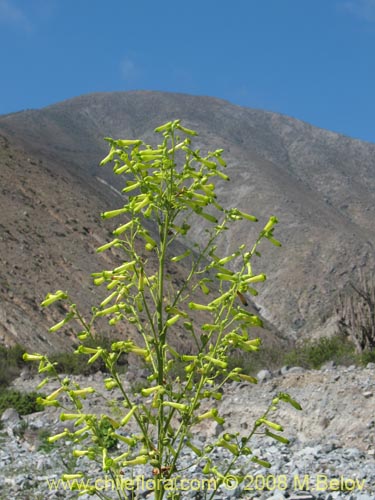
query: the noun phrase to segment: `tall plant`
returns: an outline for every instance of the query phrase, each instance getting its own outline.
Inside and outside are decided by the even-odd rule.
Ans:
[[[86,355],[90,364],[101,357],[110,375],[102,381],[108,390],[117,388],[121,394],[117,415],[99,415],[85,412],[82,400],[95,391],[92,387],[81,388],[69,377],[61,380],[61,387],[39,402],[61,408],[61,420],[72,420],[77,431],[67,430],[49,440],[68,437],[72,440],[75,456],[85,456],[102,464],[103,471],[115,480],[122,479],[125,470],[143,465],[146,473],[153,472],[155,499],[160,500],[165,496],[179,498],[181,494],[166,487],[166,481],[182,475],[180,458],[187,446],[202,466],[202,474],[215,480],[215,489],[231,480],[241,482],[245,477],[231,475],[235,464],[240,456],[248,457],[249,462],[268,467],[269,463],[252,454],[248,442],[257,431],[285,444],[289,441],[280,434],[283,427],[269,419],[280,400],[301,408],[288,394],[281,393],[273,399],[267,411],[257,419],[246,436],[228,432],[199,447],[192,437],[195,426],[206,420],[225,423],[217,407],[223,395],[222,388],[230,381],[257,383],[256,379],[242,372],[241,368],[228,369],[228,357],[235,348],[250,354],[260,348],[261,340],[251,336],[251,327],[262,325],[261,320],[246,309],[246,294],[257,294],[253,285],[266,279],[264,273],[254,274],[251,261],[263,238],[279,247],[273,233],[277,219],[272,215],[251,249],[242,243],[229,255],[218,254],[217,243],[230,226],[244,221],[255,222],[256,218],[236,208],[224,208],[218,202],[215,190],[215,180],[229,181],[221,149],[204,155],[190,144],[196,132],[183,127],[178,119],[157,127],[154,131],[162,136],[161,144],[154,148],[140,140],[107,139],[111,149],[101,165],[112,163],[115,175],[125,174],[126,184],[123,192],[127,198],[123,207],[101,214],[104,219],[115,217],[125,218],[113,232],[115,238],[96,250],[102,252],[114,247],[123,252],[123,263],[117,267],[93,274],[94,284],[106,286],[109,294],[92,312],[92,317],[86,321],[67,293],[60,291],[48,294],[42,305],[46,307],[59,300],[69,303],[69,311],[64,319],[49,329],[53,333],[74,320],[79,322],[77,355]],[[119,357],[131,354],[137,356],[145,363],[148,371],[147,386],[141,390],[141,399],[137,399],[122,381],[118,369]],[[95,344],[94,322],[104,316],[115,330],[117,322],[130,322],[135,328],[137,335],[113,342],[109,350]],[[189,233],[193,224],[201,220],[206,224],[206,237],[177,255],[173,252],[175,240],[189,242]],[[39,361],[39,372],[48,374],[42,384],[55,374],[55,367],[43,354],[25,354],[25,359]],[[186,275],[179,286],[168,275],[169,266],[180,261]],[[214,451],[219,448],[227,450],[231,458],[224,464],[214,462]],[[107,499],[106,493],[92,485],[82,491]],[[64,480],[80,479],[84,474],[78,471],[75,475],[64,475]],[[176,342],[177,330],[183,333],[186,342]],[[189,352],[179,352],[178,345],[190,344]],[[121,488],[116,491],[119,498],[126,498]],[[156,257],[157,271],[151,263]],[[66,395],[71,403],[67,408]]]

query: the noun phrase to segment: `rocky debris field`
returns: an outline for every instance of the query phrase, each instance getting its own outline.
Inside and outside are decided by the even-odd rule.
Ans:
[[[211,441],[223,432],[238,432],[244,435],[278,392],[287,392],[302,405],[302,412],[281,403],[272,419],[282,425],[291,444],[287,445],[257,435],[250,443],[253,453],[273,464],[269,469],[247,463],[241,458],[233,472],[247,472],[246,480],[239,486],[233,481],[220,488],[213,499],[306,500],[320,499],[333,500],[375,500],[375,363],[369,363],[366,368],[335,366],[329,363],[319,370],[304,370],[298,367],[284,368],[276,374],[263,369],[258,375],[259,385],[236,383],[228,384],[222,401],[218,403],[218,408],[225,421],[223,426],[207,421],[197,429],[193,441],[197,445]],[[71,455],[68,443],[47,446],[45,437],[62,431],[68,424],[59,420],[59,412],[53,407],[21,418],[14,410],[6,410],[1,417],[2,427],[0,434],[0,499],[40,499],[77,498],[78,493],[57,482],[62,473],[84,471],[94,480],[99,478],[108,498],[118,498],[114,486],[101,470],[99,465]],[[187,468],[186,477],[189,482],[172,484],[170,489],[179,490],[182,498],[209,499],[209,485],[205,485],[208,495],[204,496],[202,464],[195,463],[195,455],[188,449],[179,461],[179,470]],[[137,469],[130,477],[130,471],[124,470],[122,489],[132,498],[153,500],[151,467]],[[83,387],[89,385],[97,390],[87,402],[89,412],[108,413],[112,402],[119,397],[115,390],[108,395],[103,388],[103,374],[99,373],[88,377],[78,376],[77,381]],[[35,390],[39,377],[29,378],[26,372],[12,384],[14,388],[27,391]],[[229,458],[221,448],[215,457],[220,464]],[[45,392],[56,387],[51,383],[50,387],[43,387]],[[92,498],[82,494],[83,499]]]

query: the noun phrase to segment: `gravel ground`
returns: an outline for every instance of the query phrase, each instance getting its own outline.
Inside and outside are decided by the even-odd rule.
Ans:
[[[369,364],[367,368],[325,366],[321,370],[307,371],[297,367],[290,368],[284,367],[278,374],[264,370],[258,374],[259,385],[233,383],[228,385],[218,409],[227,422],[222,426],[208,420],[196,430],[194,439],[197,446],[208,442],[224,432],[237,432],[245,434],[278,392],[287,392],[302,405],[303,411],[298,411],[288,404],[281,404],[274,419],[284,427],[284,434],[291,442],[287,446],[267,438],[257,437],[250,443],[253,453],[273,464],[269,470],[240,459],[234,472],[247,473],[246,480],[239,486],[233,482],[220,489],[214,498],[223,500],[235,498],[269,500],[298,499],[302,500],[315,499],[339,500],[343,498],[354,500],[375,500],[375,364]],[[58,410],[51,408],[45,411],[20,418],[14,410],[7,410],[2,417],[3,428],[0,434],[0,499],[40,499],[77,498],[78,493],[64,490],[60,483],[57,489],[51,481],[58,480],[62,473],[80,468],[92,478],[100,478],[104,488],[106,478],[99,466],[83,459],[73,459],[67,446],[58,445],[46,450],[40,449],[43,432],[56,433],[66,427],[66,422],[60,422]],[[181,498],[205,498],[202,491],[202,464],[194,463],[194,454],[188,449],[181,458],[179,469],[188,468],[185,478],[189,486],[177,482],[172,486],[181,490]],[[128,490],[132,486],[138,498],[153,499],[151,467],[136,469],[132,480],[129,471],[124,470],[122,489]],[[103,375],[99,373],[86,378],[77,376],[79,384],[92,386],[99,392],[87,402],[88,408],[99,413],[108,412],[108,403],[99,393],[103,392]],[[38,383],[38,377],[30,378],[25,373],[12,384],[16,388],[31,392]],[[223,450],[213,457],[222,465],[229,457]],[[106,490],[108,498],[117,498],[116,493]],[[113,391],[109,397],[114,400],[118,395]],[[84,495],[78,498],[92,498]]]

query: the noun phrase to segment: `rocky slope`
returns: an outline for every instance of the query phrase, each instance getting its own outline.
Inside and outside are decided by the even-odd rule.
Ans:
[[[238,432],[244,435],[277,393],[285,390],[303,406],[300,412],[289,406],[281,406],[273,419],[282,425],[291,444],[287,446],[258,436],[249,444],[254,452],[272,463],[271,470],[247,464],[241,459],[239,468],[248,473],[246,484],[233,489],[222,489],[214,499],[219,500],[240,498],[244,499],[279,500],[285,499],[368,500],[375,498],[375,430],[374,409],[375,387],[375,364],[369,364],[365,369],[327,365],[318,371],[306,371],[300,368],[283,368],[278,374],[264,370],[258,374],[260,382],[257,386],[233,383],[227,386],[222,402],[218,403],[219,412],[227,420],[222,428],[216,424],[201,425],[193,435],[197,445],[208,442],[224,432]],[[93,478],[104,477],[100,467],[81,459],[74,461],[68,451],[69,447],[54,446],[46,452],[40,449],[43,439],[43,431],[50,435],[62,431],[68,423],[59,421],[57,409],[51,409],[20,418],[14,412],[8,411],[2,417],[3,429],[0,435],[0,499],[15,498],[21,500],[49,498],[76,498],[78,493],[70,493],[61,489],[48,491],[48,481],[57,480],[63,472],[84,469]],[[87,408],[92,412],[108,414],[111,410],[108,402],[100,395],[103,391],[103,375],[98,373],[86,379],[80,376],[76,379],[83,387],[88,384],[98,391],[87,401]],[[186,451],[180,463],[180,468],[190,467],[185,476],[198,481],[203,480],[200,463],[192,466],[193,456]],[[14,381],[13,387],[25,390],[33,390],[38,380],[24,372],[20,378]],[[139,487],[136,492],[139,498],[153,499],[152,491]],[[182,498],[203,498],[198,491],[191,491]],[[137,469],[136,474],[152,477],[150,469]],[[117,399],[118,394],[113,390],[109,395],[109,400]],[[217,460],[226,460],[225,452],[216,456]],[[130,388],[129,374],[124,384]],[[130,477],[130,471],[124,470],[124,477]]]
[[[0,117],[0,173],[1,177],[0,216],[0,250],[3,270],[0,285],[0,336],[3,343],[27,337],[32,344],[52,343],[44,333],[38,303],[50,288],[49,282],[72,290],[85,307],[90,303],[91,285],[85,280],[89,273],[101,266],[101,261],[94,258],[94,246],[108,238],[109,230],[98,219],[99,211],[121,206],[118,179],[113,178],[110,169],[100,169],[97,165],[106,152],[103,136],[142,138],[153,142],[152,128],[170,119],[181,118],[186,125],[200,131],[197,145],[203,150],[221,147],[225,148],[232,185],[218,187],[225,206],[236,206],[258,216],[260,223],[250,227],[246,234],[234,230],[221,242],[223,252],[229,250],[241,237],[250,245],[270,214],[276,214],[281,220],[276,234],[283,243],[282,250],[264,245],[261,261],[256,263],[256,270],[265,271],[269,277],[256,300],[256,305],[267,319],[284,335],[296,339],[331,333],[335,330],[337,296],[349,289],[348,284],[357,280],[360,268],[371,275],[374,269],[375,145],[351,139],[278,114],[243,108],[213,98],[151,92],[123,92],[83,96],[39,110],[30,110]],[[193,238],[202,238],[204,227],[196,225]]]

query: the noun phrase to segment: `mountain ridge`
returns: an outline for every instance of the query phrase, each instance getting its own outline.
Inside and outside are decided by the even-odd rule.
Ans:
[[[318,128],[299,120],[271,112],[244,108],[216,98],[146,91],[86,94],[37,110],[30,110],[0,117],[0,133],[26,154],[40,159],[53,172],[57,171],[90,190],[90,206],[93,211],[95,195],[100,197],[100,204],[108,209],[117,207],[111,187],[121,189],[122,180],[114,177],[109,169],[99,169],[98,164],[107,151],[104,135],[119,138],[141,138],[154,144],[153,129],[165,121],[178,118],[187,126],[198,131],[197,145],[202,151],[223,147],[232,183],[218,183],[218,192],[224,206],[236,206],[257,216],[261,225],[251,227],[245,239],[249,246],[270,215],[277,215],[280,221],[275,233],[284,244],[281,250],[265,245],[261,253],[265,255],[256,265],[257,270],[266,272],[268,279],[259,291],[254,303],[266,318],[288,337],[305,339],[335,331],[337,319],[335,310],[337,297],[355,279],[359,268],[373,273],[375,236],[375,145]],[[234,232],[227,234],[221,245],[222,252],[229,252],[241,235]],[[193,238],[201,238],[204,233],[204,226],[194,228]]]

